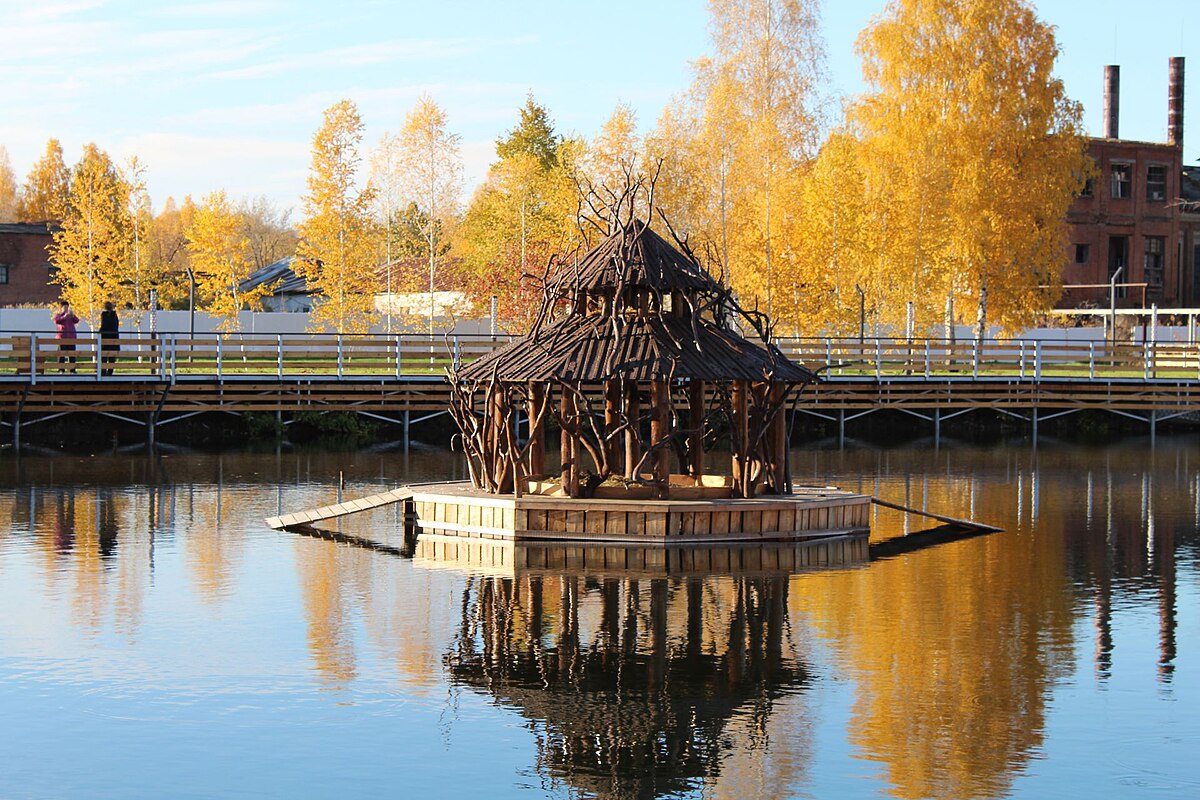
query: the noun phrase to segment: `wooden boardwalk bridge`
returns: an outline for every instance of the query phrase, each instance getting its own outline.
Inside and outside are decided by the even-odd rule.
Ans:
[[[273,412],[286,424],[296,412],[308,411],[351,412],[404,426],[406,440],[409,428],[446,412],[449,391],[442,374],[449,364],[471,360],[508,341],[507,337],[468,337],[221,334],[145,336],[123,335],[109,351],[94,336],[83,335],[68,352],[49,334],[0,334],[0,425],[8,427],[17,445],[23,428],[67,415],[92,413],[146,427],[151,442],[161,427],[205,413]],[[789,356],[821,371],[823,383],[806,389],[795,411],[833,421],[843,436],[847,423],[884,409],[926,419],[935,438],[946,420],[983,408],[1027,420],[1036,435],[1038,423],[1084,410],[1101,410],[1144,422],[1153,434],[1159,422],[1200,411],[1200,344],[1146,342],[1142,344],[1072,343],[1031,340],[992,340],[952,344],[934,339],[783,339],[778,343]]]

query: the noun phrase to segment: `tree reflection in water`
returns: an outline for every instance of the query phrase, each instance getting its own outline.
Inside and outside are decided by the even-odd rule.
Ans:
[[[463,590],[461,627],[445,660],[452,681],[485,693],[529,719],[537,740],[537,768],[547,780],[602,797],[657,797],[692,789],[719,774],[722,760],[736,748],[766,748],[768,719],[779,696],[806,689],[810,674],[789,640],[787,571],[724,576],[624,577],[619,574],[544,574],[469,577]],[[736,741],[728,727],[735,715],[748,723],[749,741]]]

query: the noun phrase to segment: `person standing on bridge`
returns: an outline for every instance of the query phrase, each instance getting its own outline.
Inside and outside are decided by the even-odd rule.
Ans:
[[[115,352],[120,348],[116,341],[119,337],[119,318],[112,302],[106,302],[100,316],[99,336],[102,342],[103,362],[106,366],[102,370],[102,375],[112,375],[114,370],[111,365],[116,361]]]
[[[59,370],[61,374],[64,370],[63,364],[70,363],[69,372],[74,374],[76,359],[74,352],[76,348],[75,341],[77,337],[76,326],[80,320],[73,312],[68,302],[64,300],[60,304],[58,313],[53,316],[53,320],[56,326],[56,338],[59,342]]]

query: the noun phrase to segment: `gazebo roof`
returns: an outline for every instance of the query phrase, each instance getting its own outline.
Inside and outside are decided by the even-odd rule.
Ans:
[[[636,220],[630,226],[620,228],[575,261],[563,264],[550,279],[550,288],[559,292],[576,289],[591,293],[621,285],[625,287],[646,286],[665,292],[680,290],[686,292],[721,291],[720,285],[701,267],[640,220]]]
[[[559,322],[483,356],[460,371],[461,380],[485,380],[494,375],[499,381],[543,381],[555,379],[596,383],[614,377],[640,381],[680,378],[714,381],[741,380],[807,384],[816,378],[811,371],[790,361],[773,345],[769,350],[707,320],[668,316],[649,316],[622,321],[619,334],[611,318],[599,316],[568,316]]]
[[[630,291],[661,294],[678,291],[708,310],[702,314],[690,314],[678,307],[668,311],[632,311],[632,307],[605,303],[600,313],[577,306],[566,316],[481,358],[457,372],[463,381],[497,379],[510,382],[559,380],[597,382],[616,377],[640,382],[677,378],[713,381],[773,381],[779,383],[807,383],[816,379],[811,371],[788,360],[776,347],[759,346],[721,323],[729,293],[689,256],[685,255],[642,222],[636,220],[608,237],[578,260],[562,266],[549,283],[550,296],[561,298],[580,292],[592,295]]]

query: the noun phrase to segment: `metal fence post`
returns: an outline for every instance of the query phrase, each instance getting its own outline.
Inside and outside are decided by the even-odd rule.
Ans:
[[[343,340],[343,335],[339,333],[337,337],[337,376],[340,380],[343,376],[344,365]]]
[[[458,370],[461,364],[460,341],[459,336],[456,335],[453,340],[453,369]]]
[[[395,334],[395,375],[398,380],[402,374],[402,339],[401,334]]]
[[[1019,341],[1019,377],[1023,380],[1026,376],[1026,343],[1024,339]]]
[[[38,345],[37,342],[37,332],[32,332],[30,338],[30,368],[31,384],[36,384],[38,371],[37,360]]]
[[[882,357],[880,340],[877,336],[875,343],[875,375],[877,380],[880,380],[881,376],[881,369]]]
[[[1146,340],[1143,344],[1143,379],[1148,381],[1151,377],[1152,369],[1152,362],[1154,355],[1153,345]]]
[[[974,379],[978,379],[979,371],[980,349],[981,340],[977,338],[973,341],[972,356],[972,375]]]
[[[283,377],[284,361],[284,354],[283,334],[277,334],[277,378],[281,381]]]
[[[170,345],[170,379],[173,384],[175,382],[177,375],[177,342],[178,334],[171,334]]]
[[[1089,342],[1089,379],[1095,379],[1095,342]]]
[[[926,338],[924,352],[924,374],[925,378],[930,378],[930,355],[931,343],[930,339]]]
[[[216,334],[216,373],[219,381],[222,377],[222,366],[223,340],[221,334]]]
[[[102,349],[101,338],[97,335],[94,341],[95,367],[95,373],[97,380],[101,379],[103,373],[102,366]]]
[[[1041,381],[1042,365],[1042,341],[1037,339],[1034,343],[1034,377],[1036,381]]]

